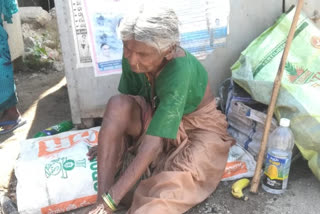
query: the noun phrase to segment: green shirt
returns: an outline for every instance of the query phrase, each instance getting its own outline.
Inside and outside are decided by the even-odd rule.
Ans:
[[[208,76],[206,71],[200,62],[192,55],[185,50],[186,56],[176,58],[167,63],[155,81],[156,109],[150,123],[146,134],[166,138],[176,139],[177,132],[183,115],[193,112],[201,102],[205,92],[208,80]],[[151,104],[151,87],[145,75],[146,74],[137,74],[131,70],[127,59],[123,57],[122,64],[122,74],[118,89],[121,93],[126,94],[143,96]]]

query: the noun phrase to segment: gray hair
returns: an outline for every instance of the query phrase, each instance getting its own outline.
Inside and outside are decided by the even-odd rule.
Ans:
[[[173,9],[166,7],[162,6],[142,5],[137,11],[124,17],[120,24],[119,29],[120,36],[121,40],[125,41],[135,39],[133,40],[139,41],[156,48],[160,52],[166,49],[179,43],[179,23],[178,18]]]

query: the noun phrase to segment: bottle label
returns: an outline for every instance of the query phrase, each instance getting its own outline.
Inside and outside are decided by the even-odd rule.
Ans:
[[[48,136],[54,135],[58,133],[58,131],[52,128],[48,128],[42,131]]]
[[[289,173],[291,159],[291,155],[288,154],[286,157],[278,157],[269,153],[268,153],[266,158],[264,174],[266,175],[263,180],[263,184],[268,187],[274,189],[280,189],[278,190],[285,189],[287,186],[287,181]]]

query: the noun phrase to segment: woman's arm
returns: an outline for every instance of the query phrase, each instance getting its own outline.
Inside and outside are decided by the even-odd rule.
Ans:
[[[109,190],[109,192],[115,203],[118,204],[121,200],[131,188],[135,185],[151,163],[158,155],[162,150],[162,141],[160,137],[148,135],[145,136],[140,146],[138,152],[136,156],[125,171],[124,173],[118,180]]]

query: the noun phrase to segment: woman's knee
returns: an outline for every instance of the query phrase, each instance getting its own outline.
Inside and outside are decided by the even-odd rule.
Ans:
[[[133,99],[129,96],[125,95],[115,95],[110,98],[107,104],[105,112],[107,113],[118,114],[129,114],[132,110],[134,107],[134,103]]]
[[[142,113],[139,105],[133,97],[125,95],[116,95],[111,97],[108,102],[106,108],[103,120],[103,124],[108,124],[116,127],[120,130],[124,131],[126,134],[134,137],[138,136],[141,132],[142,127],[141,114]]]
[[[106,118],[119,121],[120,122],[125,122],[127,125],[132,124],[136,124],[141,122],[141,110],[139,105],[135,100],[133,97],[125,95],[115,95],[110,98],[107,104],[104,116],[105,120]]]

